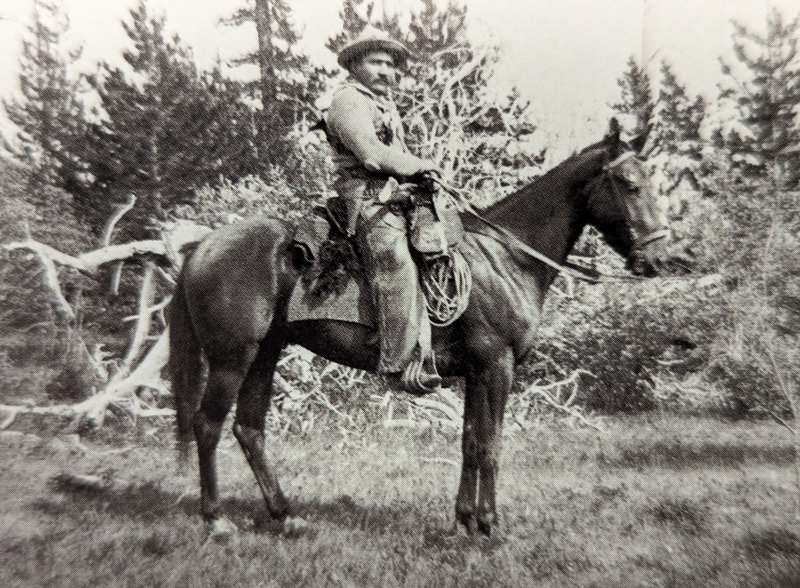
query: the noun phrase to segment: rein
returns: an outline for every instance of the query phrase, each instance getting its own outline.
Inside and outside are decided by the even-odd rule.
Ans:
[[[511,232],[481,216],[475,209],[468,205],[467,211],[476,218],[509,241],[514,248],[547,265],[562,274],[593,284],[603,283],[621,280],[638,281],[647,279],[639,276],[620,274],[607,274],[596,270],[592,270],[570,263],[562,264],[551,259],[545,255],[529,246]],[[507,242],[488,232],[480,232],[479,234],[493,239],[501,243],[508,244]]]

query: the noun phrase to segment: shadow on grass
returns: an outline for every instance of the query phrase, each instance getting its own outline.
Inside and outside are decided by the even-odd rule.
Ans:
[[[80,518],[87,512],[100,512],[106,515],[141,521],[163,521],[177,515],[200,518],[199,500],[196,496],[188,497],[164,489],[153,483],[131,485],[121,488],[112,487],[105,489],[76,489],[54,484],[53,489],[59,496],[68,496],[68,500],[48,498],[34,502],[32,506],[37,512],[54,517],[70,516]],[[403,503],[384,506],[363,506],[346,494],[330,501],[312,500],[291,500],[292,515],[302,517],[311,523],[323,521],[338,527],[360,530],[373,533],[384,533],[412,527],[427,528],[424,516],[415,504]],[[222,513],[242,528],[250,529],[257,533],[282,533],[282,523],[271,518],[262,499],[258,497],[249,498],[227,497],[222,500]]]
[[[687,444],[677,442],[643,442],[632,447],[621,447],[618,456],[606,457],[603,461],[612,466],[633,468],[652,467],[662,467],[678,469],[700,467],[736,467],[746,464],[760,463],[772,465],[787,466],[794,462],[794,449],[790,445],[780,446],[763,446],[743,444],[733,445],[715,443],[711,442]]]
[[[296,500],[292,502],[293,512],[297,515],[312,521],[323,521],[338,527],[353,529],[370,532],[383,533],[415,525],[420,526],[425,524],[423,516],[416,505],[408,502],[395,503],[391,505],[373,505],[365,506],[356,502],[350,495],[342,495],[330,501],[323,501],[318,499]]]
[[[645,510],[657,523],[669,525],[685,533],[693,535],[706,534],[707,528],[708,508],[697,504],[687,499],[681,499],[663,498]]]
[[[131,519],[148,521],[162,519],[167,516],[178,513],[189,515],[199,512],[198,502],[197,498],[187,498],[177,493],[165,491],[153,482],[143,484],[134,484],[121,488],[110,488],[106,489],[92,488],[85,489],[67,488],[55,484],[53,488],[59,495],[70,497],[68,501],[53,499],[43,499],[33,503],[33,509],[50,516],[78,516],[88,511],[100,512]]]
[[[793,531],[782,528],[770,528],[750,532],[743,539],[741,544],[750,557],[766,559],[777,556],[784,556],[793,559],[800,565],[800,537]]]

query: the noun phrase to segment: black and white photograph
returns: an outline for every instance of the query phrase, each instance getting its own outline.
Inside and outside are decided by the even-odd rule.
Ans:
[[[0,392],[0,587],[430,588],[800,588],[800,3],[790,0],[0,0]]]

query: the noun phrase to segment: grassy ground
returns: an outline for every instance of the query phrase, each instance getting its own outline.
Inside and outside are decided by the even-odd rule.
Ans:
[[[204,528],[198,513],[196,471],[177,475],[174,456],[165,440],[125,447],[110,442],[42,439],[4,436],[0,448],[0,586],[214,586],[244,588],[252,586],[423,586],[718,587],[800,586],[800,529],[792,519],[791,448],[783,430],[768,423],[739,423],[670,417],[610,420],[606,434],[549,424],[535,431],[517,432],[506,439],[499,483],[500,532],[490,539],[451,534],[453,503],[459,473],[459,443],[454,434],[379,429],[343,444],[339,432],[319,438],[295,436],[277,441],[273,457],[287,493],[311,528],[293,533],[282,532],[266,518],[254,479],[229,433],[219,455],[226,512],[243,530],[226,543],[204,542]],[[61,472],[109,475],[109,489],[83,490],[51,482]]]

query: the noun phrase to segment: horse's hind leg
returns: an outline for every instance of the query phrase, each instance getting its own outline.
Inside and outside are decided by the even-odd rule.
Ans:
[[[257,352],[257,344],[249,344],[239,349],[238,353],[232,353],[225,357],[209,356],[209,373],[206,391],[199,409],[194,418],[193,425],[197,446],[200,475],[202,513],[207,522],[212,523],[218,519],[220,509],[216,460],[216,451],[225,419],[236,399],[237,394]]]
[[[282,520],[289,514],[289,505],[280,488],[277,478],[267,460],[265,452],[265,418],[270,405],[275,366],[283,346],[278,337],[268,336],[262,343],[260,350],[242,386],[239,396],[233,431],[241,446],[259,485],[272,518]]]

